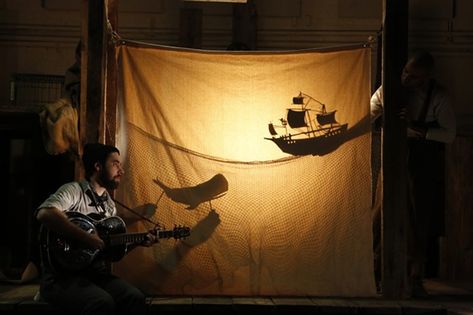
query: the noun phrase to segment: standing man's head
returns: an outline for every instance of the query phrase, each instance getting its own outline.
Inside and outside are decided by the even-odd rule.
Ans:
[[[121,165],[120,154],[119,150],[116,147],[99,143],[89,143],[84,146],[82,159],[85,171],[85,178],[90,181],[93,180],[103,187],[110,189],[116,189],[120,182],[121,176],[125,173]]]
[[[419,52],[414,55],[409,59],[404,68],[401,77],[401,82],[404,87],[414,89],[422,87],[426,85],[432,77],[434,69],[434,58],[430,53],[426,52]]]

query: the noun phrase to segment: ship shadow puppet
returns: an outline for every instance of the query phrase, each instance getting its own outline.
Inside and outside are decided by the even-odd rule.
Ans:
[[[342,144],[351,140],[368,132],[370,127],[369,115],[363,118],[352,127],[348,129],[348,124],[341,124],[335,120],[335,116],[336,110],[330,111],[326,111],[326,105],[307,94],[300,92],[298,96],[293,97],[292,104],[294,107],[287,109],[287,117],[280,119],[281,125],[274,125],[272,122],[267,125],[272,138],[264,138],[274,142],[283,152],[297,156],[308,155],[319,156],[323,156],[332,152],[339,148]],[[276,128],[283,128],[285,131],[283,135],[278,135]],[[317,103],[320,108],[316,109],[312,108],[311,103]],[[288,132],[288,126],[292,129],[295,133]]]

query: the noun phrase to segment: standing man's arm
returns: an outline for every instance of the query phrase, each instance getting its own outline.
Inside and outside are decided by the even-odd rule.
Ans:
[[[378,117],[382,116],[383,112],[383,103],[382,86],[380,86],[372,96],[370,102],[370,108],[371,122],[373,123]]]

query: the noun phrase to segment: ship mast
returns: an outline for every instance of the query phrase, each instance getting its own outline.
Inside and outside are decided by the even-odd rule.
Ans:
[[[308,118],[309,124],[307,127],[308,131],[309,132],[314,136],[315,136],[315,132],[316,128],[315,129],[312,123],[312,120],[309,114],[310,109],[306,109],[311,101],[313,101],[321,105],[322,109],[321,110],[322,114],[326,114],[326,108],[325,104],[316,99],[311,96],[300,91],[298,98],[303,98],[305,97],[309,99],[306,103],[302,102],[301,106],[304,111],[305,111]],[[314,122],[315,124],[315,119]]]

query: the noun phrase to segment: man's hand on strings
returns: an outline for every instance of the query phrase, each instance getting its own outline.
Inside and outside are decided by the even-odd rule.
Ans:
[[[146,238],[143,243],[141,243],[142,246],[149,247],[158,242],[158,238],[156,236],[156,232],[155,230],[151,230],[146,236]]]

